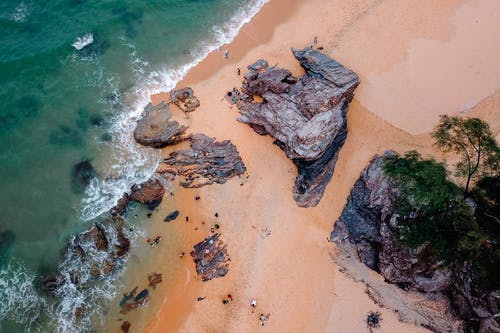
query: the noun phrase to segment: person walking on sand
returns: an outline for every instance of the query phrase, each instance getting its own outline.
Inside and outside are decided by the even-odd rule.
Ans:
[[[252,299],[250,304],[252,308],[256,308],[257,303],[256,299]]]

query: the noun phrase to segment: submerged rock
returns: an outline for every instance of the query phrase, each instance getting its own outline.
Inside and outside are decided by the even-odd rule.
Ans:
[[[190,253],[196,265],[197,274],[201,275],[202,281],[207,281],[218,277],[222,277],[226,275],[229,269],[229,259],[225,244],[219,239],[220,235],[221,234],[217,233],[207,238],[194,246],[194,250]]]
[[[162,168],[160,172],[180,175],[184,178],[181,184],[183,187],[196,188],[215,183],[223,184],[229,179],[237,175],[241,175],[247,170],[235,146],[228,140],[220,142],[214,139],[201,134],[196,134],[191,137],[190,149],[181,150],[170,153],[169,157],[163,160]]]
[[[42,290],[46,292],[53,293],[57,291],[66,281],[66,279],[62,274],[54,273],[55,274],[50,274],[45,276],[41,278],[40,285]]]
[[[0,259],[1,259],[7,256],[10,249],[15,241],[16,237],[16,236],[14,232],[10,230],[8,230],[0,232]]]
[[[184,112],[187,113],[195,111],[196,108],[200,106],[200,103],[196,96],[194,96],[193,89],[189,87],[185,87],[185,88],[174,90],[170,93],[170,98],[172,102]]]
[[[148,273],[147,279],[148,277],[148,285],[154,289],[156,286],[158,284],[162,282],[162,275],[163,274],[154,272],[149,274]]]
[[[294,55],[307,73],[299,79],[294,77],[289,70],[276,67],[269,67],[263,59],[249,66],[250,72],[246,73],[242,88],[244,94],[262,96],[263,103],[250,102],[245,98],[240,99],[237,104],[241,115],[237,120],[250,125],[259,135],[268,134],[276,139],[276,143],[297,166],[298,172],[293,192],[294,198],[299,206],[306,207],[318,205],[325,188],[331,179],[339,151],[343,145],[347,135],[347,123],[346,114],[356,88],[361,80],[355,73],[324,54],[310,48],[299,51],[292,49]]]
[[[177,121],[169,120],[172,116],[166,103],[162,101],[162,102],[155,106],[149,104],[145,107],[143,117],[138,122],[134,132],[134,137],[137,142],[143,145],[159,148],[186,140],[189,137],[184,137],[182,136],[187,127],[178,123]]]
[[[90,183],[97,175],[96,171],[89,160],[85,160],[80,162],[79,162],[73,166],[72,177],[73,175],[73,183],[77,186],[81,188],[87,187]]]
[[[131,327],[131,323],[128,321],[124,321],[121,326],[121,328],[120,326],[122,332],[125,333],[129,333],[130,327]]]

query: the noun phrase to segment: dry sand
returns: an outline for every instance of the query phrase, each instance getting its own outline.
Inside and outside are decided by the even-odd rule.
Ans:
[[[191,71],[179,86],[191,85],[201,102],[201,107],[191,114],[189,131],[204,133],[222,140],[229,139],[236,145],[248,169],[248,177],[234,178],[223,185],[214,185],[195,190],[175,188],[174,207],[190,216],[191,223],[174,222],[177,226],[161,226],[179,233],[190,247],[210,234],[209,227],[217,222],[221,225],[222,238],[227,244],[231,260],[229,273],[225,277],[203,283],[195,278],[193,264],[190,258],[184,258],[171,284],[160,291],[162,307],[144,331],[151,332],[251,332],[258,330],[273,332],[368,332],[364,321],[368,310],[381,311],[383,319],[379,332],[420,332],[426,329],[399,321],[396,314],[375,304],[367,295],[363,284],[355,282],[340,272],[334,261],[335,249],[328,239],[334,223],[344,206],[351,187],[371,157],[390,148],[402,152],[413,148],[441,159],[446,157],[433,150],[429,132],[441,113],[483,116],[492,123],[495,134],[499,136],[500,72],[500,57],[498,40],[500,4],[497,0],[443,1],[373,0],[308,0],[271,0],[226,48],[230,51],[230,59],[224,59],[222,53],[216,51]],[[236,75],[236,68],[246,72],[246,66],[260,58],[289,69],[298,76],[302,70],[291,54],[290,47],[301,48],[311,44],[315,35],[327,53],[358,73],[362,80],[348,114],[348,137],[339,157],[334,175],[319,205],[313,208],[298,208],[291,196],[296,169],[269,137],[259,136],[248,127],[235,121],[239,113],[222,98],[227,91],[240,86],[241,78]],[[269,321],[261,329],[258,318],[259,313],[271,314]],[[229,292],[235,297],[233,302],[223,306],[222,299]],[[252,298],[257,298],[258,308],[252,313],[249,304]],[[152,97],[154,104],[167,95],[160,94]],[[207,298],[201,302],[195,301],[199,295]],[[195,195],[201,195],[200,202],[193,199]]]

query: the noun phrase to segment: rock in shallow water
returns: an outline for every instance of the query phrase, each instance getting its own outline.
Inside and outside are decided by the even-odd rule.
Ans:
[[[274,66],[270,67],[262,59],[249,66],[250,72],[246,74],[242,89],[247,95],[256,95],[263,98],[263,103],[250,102],[243,98],[237,104],[241,115],[238,120],[249,125],[259,134],[269,134],[276,139],[276,143],[297,166],[298,172],[294,188],[294,198],[299,206],[306,207],[318,205],[325,188],[331,179],[339,151],[343,145],[347,135],[347,123],[346,114],[355,90],[359,83],[359,77],[352,71],[325,55],[309,47],[299,51],[293,49],[294,55],[307,73],[299,79],[292,76],[290,71]]]
[[[88,186],[91,182],[97,175],[96,171],[89,160],[85,160],[78,163],[73,166],[72,176],[74,185],[80,188],[84,188]]]

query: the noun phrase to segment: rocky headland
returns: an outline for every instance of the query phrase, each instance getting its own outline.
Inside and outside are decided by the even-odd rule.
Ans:
[[[262,59],[247,67],[249,71],[244,77],[242,91],[246,96],[240,98],[237,104],[240,114],[239,121],[248,124],[260,135],[270,134],[275,142],[296,165],[298,172],[293,191],[294,198],[299,206],[305,207],[316,206],[319,202],[327,185],[332,177],[339,152],[347,136],[347,113],[349,104],[353,97],[354,91],[360,82],[359,77],[351,70],[319,51],[309,48],[301,50],[291,49],[294,55],[306,72],[301,78],[295,78],[289,70],[270,65]],[[259,96],[263,102],[254,101],[253,96]]]
[[[475,275],[467,263],[459,265],[448,265],[443,262],[430,259],[429,250],[425,244],[416,249],[403,246],[399,238],[400,222],[402,217],[397,210],[396,205],[400,191],[393,181],[386,176],[382,168],[384,157],[395,154],[389,150],[384,156],[375,156],[363,171],[352,189],[346,205],[340,217],[336,222],[331,237],[347,258],[353,257],[371,269],[382,275],[385,281],[398,286],[400,291],[387,289],[379,284],[377,288],[378,301],[396,304],[393,308],[398,311],[402,319],[415,322],[436,332],[500,332],[500,327],[497,321],[500,305],[500,290],[480,291],[474,283]],[[342,265],[347,272],[370,285],[369,281],[353,270],[354,264],[344,262]],[[406,292],[404,300],[397,304],[393,300]],[[385,294],[385,300],[379,296]]]

